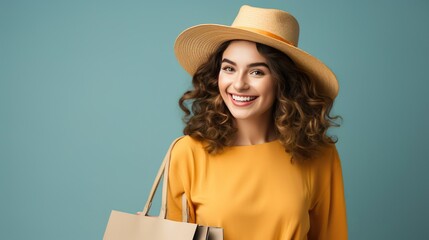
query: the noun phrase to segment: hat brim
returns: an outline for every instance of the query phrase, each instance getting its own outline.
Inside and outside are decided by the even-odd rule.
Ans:
[[[328,96],[333,99],[337,96],[339,87],[335,74],[320,60],[304,51],[296,47],[279,40],[256,32],[224,25],[212,24],[202,24],[187,29],[180,34],[177,38],[174,46],[175,54],[181,66],[192,76],[201,64],[207,61],[208,58],[223,42],[233,40],[246,40],[261,43],[279,50],[286,54],[299,66],[313,77],[316,81],[316,86],[323,94]]]

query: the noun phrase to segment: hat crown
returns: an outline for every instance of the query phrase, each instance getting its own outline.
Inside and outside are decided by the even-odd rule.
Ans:
[[[298,47],[299,33],[299,25],[297,21],[294,16],[287,12],[281,10],[275,9],[268,9],[252,7],[247,5],[243,5],[240,9],[238,14],[231,26],[231,27],[253,29],[256,31],[261,31],[266,32],[273,35],[277,38],[280,38],[293,45]]]

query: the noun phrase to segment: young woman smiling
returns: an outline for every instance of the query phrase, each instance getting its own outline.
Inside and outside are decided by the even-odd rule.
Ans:
[[[330,117],[330,111],[338,91],[338,84],[335,76],[329,68],[319,60],[297,47],[299,27],[294,17],[288,13],[277,9],[267,9],[242,6],[232,26],[205,24],[192,27],[182,32],[176,40],[175,49],[179,63],[193,76],[193,88],[182,95],[179,104],[185,115],[184,137],[177,142],[172,151],[169,173],[167,205],[167,218],[181,222],[184,206],[188,212],[189,221],[203,225],[223,227],[225,240],[248,239],[347,239],[346,210],[340,161],[335,145],[335,139],[327,135],[327,130],[335,124],[336,117]]]

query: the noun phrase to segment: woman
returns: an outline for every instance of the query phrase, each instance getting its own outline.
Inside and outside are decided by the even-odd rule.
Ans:
[[[185,137],[178,141],[172,151],[168,185],[167,218],[182,221],[182,197],[186,195],[186,204],[189,211],[189,221],[203,225],[223,227],[225,240],[246,239],[347,239],[347,229],[342,177],[340,162],[333,139],[326,135],[328,128],[336,124],[329,113],[338,91],[337,78],[324,64],[312,56],[297,48],[299,27],[294,17],[280,10],[242,6],[232,26],[212,25],[199,25],[183,31],[176,41],[175,50],[179,62],[193,77],[193,89],[185,93],[178,103],[185,113]]]

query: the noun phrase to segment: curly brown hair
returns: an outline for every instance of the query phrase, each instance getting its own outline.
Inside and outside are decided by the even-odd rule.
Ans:
[[[276,134],[286,151],[290,153],[293,159],[311,159],[321,147],[337,142],[336,138],[327,135],[327,130],[332,126],[340,126],[336,121],[340,116],[331,116],[330,112],[334,102],[332,98],[325,96],[318,91],[315,83],[307,73],[298,66],[284,53],[274,48],[256,42],[257,51],[265,57],[276,85],[276,100],[273,107],[273,116]],[[206,150],[213,155],[219,152],[225,147],[232,145],[237,130],[234,126],[234,119],[221,97],[218,86],[218,78],[223,53],[231,41],[222,44],[197,70],[192,79],[193,89],[185,92],[179,101],[179,105],[185,114],[183,119],[186,125],[183,133],[204,142]]]

